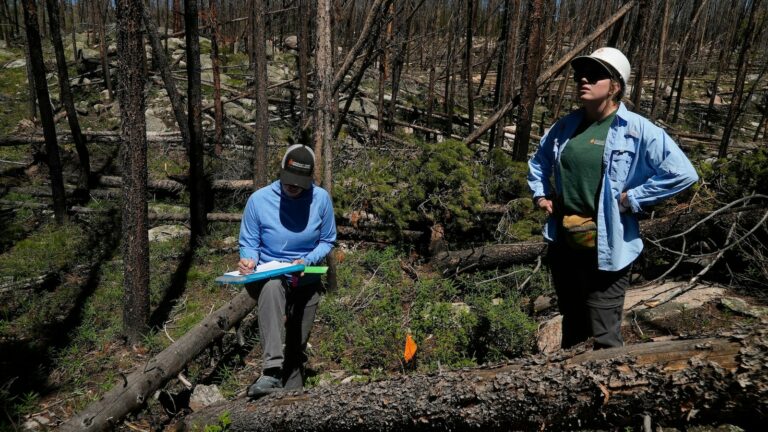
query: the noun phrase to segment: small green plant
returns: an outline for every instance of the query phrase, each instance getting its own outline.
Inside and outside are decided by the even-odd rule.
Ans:
[[[214,425],[206,425],[204,428],[204,432],[224,432],[228,431],[231,424],[230,412],[225,411],[225,412],[221,414],[218,418],[218,423]]]

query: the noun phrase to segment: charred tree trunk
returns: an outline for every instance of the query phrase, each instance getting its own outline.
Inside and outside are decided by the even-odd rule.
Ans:
[[[402,10],[396,15],[397,25],[395,40],[397,41],[395,51],[392,59],[391,88],[391,95],[388,112],[387,132],[391,133],[394,128],[394,119],[397,108],[397,100],[406,52],[408,48],[408,40],[410,32],[410,19],[405,17],[410,12],[410,2],[406,1]]]
[[[146,8],[142,6],[142,16],[152,50],[154,61],[158,68],[163,81],[166,92],[168,95],[171,105],[185,148],[189,149],[190,145],[190,135],[186,112],[176,86],[175,80],[173,77],[165,50],[161,44],[157,29]]]
[[[315,68],[317,76],[317,88],[315,92],[315,120],[314,151],[316,160],[315,165],[315,179],[317,183],[322,185],[327,191],[332,192],[332,147],[331,142],[333,114],[332,110],[333,56],[331,41],[331,0],[319,0],[317,4],[316,25],[316,41]],[[379,128],[383,127],[379,123]]]
[[[103,77],[108,91],[108,97],[110,101],[113,100],[113,92],[109,68],[109,64],[106,39],[106,22],[109,9],[109,3],[107,2],[104,7],[104,11],[98,10],[99,6],[97,4],[97,11],[99,19],[98,27],[99,31],[99,49],[100,53]],[[142,65],[145,61],[145,57],[142,57]]]
[[[658,95],[661,81],[662,74],[664,67],[664,58],[666,49],[668,26],[669,10],[670,4],[669,0],[664,0],[662,26],[660,34],[658,55],[657,60],[657,67],[653,94],[650,116],[653,120],[656,116],[656,110],[660,104]]]
[[[497,102],[496,106],[500,107],[509,103],[514,90],[515,82],[517,49],[518,45],[517,37],[519,25],[520,9],[520,0],[507,0],[506,7],[510,9],[505,12],[505,21],[503,24],[506,29],[506,33],[504,45],[504,55],[499,67],[497,77]],[[504,142],[504,130],[505,124],[503,116],[492,133],[493,134],[491,142],[495,145],[497,144],[501,147]],[[489,159],[491,156],[491,151],[494,147],[489,145]]]
[[[130,0],[117,0],[118,32],[118,71],[120,78],[118,91],[121,116],[121,137],[122,141],[121,156],[123,171],[122,204],[122,237],[124,268],[124,299],[123,320],[124,330],[132,342],[138,341],[147,330],[149,319],[149,264],[147,186],[147,150],[144,91],[145,83],[145,76],[137,65],[139,61],[144,61],[145,53],[142,38],[142,3]]]
[[[472,71],[473,47],[473,34],[474,20],[476,13],[476,4],[475,0],[467,0],[466,44],[465,61],[466,76],[467,96],[468,122],[468,131],[471,133],[474,129],[474,94],[472,89],[473,83],[472,84],[473,75]]]
[[[518,161],[527,161],[530,138],[531,126],[537,91],[536,79],[539,75],[540,65],[540,51],[542,24],[542,14],[543,0],[528,0],[528,15],[523,40],[527,40],[526,53],[526,58],[521,71],[522,75],[521,82],[522,93],[521,102],[514,142],[513,158]]]
[[[173,32],[178,33],[182,31],[184,26],[183,19],[183,13],[181,5],[183,0],[173,0]]]
[[[718,153],[718,157],[723,158],[727,156],[731,135],[738,119],[743,93],[748,61],[748,54],[751,44],[752,38],[752,34],[755,28],[755,12],[760,8],[761,0],[754,0],[751,5],[748,21],[742,40],[742,44],[737,62],[738,66],[734,91],[726,121],[724,127],[723,134]]]
[[[217,156],[221,155],[223,149],[222,145],[223,137],[223,107],[221,99],[221,82],[220,73],[219,46],[220,34],[218,20],[218,0],[209,0],[209,18],[211,34],[211,51],[210,56],[212,64],[214,87],[214,119],[215,125],[214,146],[214,151]]]
[[[308,0],[299,0],[299,7],[297,12],[299,21],[298,48],[299,48],[298,59],[298,64],[299,84],[300,92],[299,97],[301,109],[301,125],[306,124],[308,113],[308,81],[310,58],[311,37],[310,30],[311,2]]]
[[[267,86],[266,30],[265,25],[265,0],[254,0],[252,12],[253,16],[252,29],[253,46],[254,86],[256,104],[255,125],[254,165],[253,169],[254,189],[266,186],[268,182],[267,173],[267,148],[269,137]]]
[[[46,0],[49,18],[50,30],[54,52],[56,59],[58,80],[60,89],[60,95],[61,101],[67,113],[68,121],[79,160],[80,175],[78,186],[82,189],[87,191],[89,187],[90,167],[90,163],[89,152],[86,146],[85,140],[82,135],[78,119],[70,86],[68,71],[61,34],[60,23],[61,16],[57,0]]]
[[[264,398],[255,404],[244,399],[218,404],[184,419],[188,430],[215,423],[226,412],[230,421],[229,431],[369,431],[392,430],[425,431],[459,430],[468,431],[612,429],[642,424],[643,415],[666,427],[685,427],[694,415],[697,422],[748,422],[754,427],[765,422],[768,405],[768,385],[764,366],[768,359],[768,336],[764,328],[734,337],[728,337],[654,342],[589,352],[561,351],[550,357],[542,355],[495,367],[443,372],[436,374],[412,374],[366,384],[314,388],[305,392],[292,392]]]
[[[28,113],[30,119],[35,119],[37,115],[37,101],[35,79],[32,67],[32,57],[30,51],[30,45],[27,34],[25,31],[26,44],[25,42],[25,53],[27,61],[26,68],[26,72],[28,84]],[[24,7],[24,3],[22,3],[22,10]]]
[[[637,20],[633,32],[632,41],[629,50],[629,58],[636,60],[641,42],[645,42],[647,48],[650,32],[646,27],[646,22],[648,21],[650,13],[650,1],[646,0],[640,0]],[[631,97],[635,112],[640,112],[640,103],[642,92],[642,87],[644,76],[644,60],[645,56],[641,52],[639,65],[636,69],[633,91]]]
[[[672,73],[675,74],[675,79],[672,86],[673,90],[677,85],[677,79],[682,77],[681,73],[682,71],[682,66],[687,60],[685,56],[691,35],[695,32],[696,27],[701,14],[707,3],[707,0],[703,0],[698,6],[693,8],[691,17],[689,30],[685,33],[680,48],[680,52],[676,60],[672,69]],[[668,118],[672,104],[672,98],[670,98],[663,115],[664,121]]]
[[[198,0],[185,0],[184,4],[185,10],[186,52],[188,83],[188,124],[190,136],[189,157],[190,197],[190,216],[191,236],[190,243],[195,246],[206,232],[206,185],[204,169],[204,162],[202,120],[201,72],[199,35]]]
[[[29,64],[32,69],[34,88],[38,102],[39,100],[40,119],[42,123],[46,146],[47,160],[51,182],[55,219],[58,224],[62,224],[66,217],[66,204],[62,169],[56,135],[55,124],[48,91],[42,48],[38,24],[38,10],[35,0],[22,0],[29,56]]]

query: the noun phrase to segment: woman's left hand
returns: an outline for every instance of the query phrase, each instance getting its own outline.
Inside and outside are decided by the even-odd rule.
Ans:
[[[295,259],[297,260],[293,260],[292,264],[296,265],[297,264],[305,265],[305,263],[304,259]],[[303,277],[304,276],[304,272],[302,271],[299,275],[299,277]]]
[[[621,213],[623,213],[631,210],[631,205],[627,196],[627,192],[622,192],[619,199],[619,208]]]

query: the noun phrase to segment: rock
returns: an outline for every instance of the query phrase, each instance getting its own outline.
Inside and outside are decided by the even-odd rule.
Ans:
[[[37,415],[26,421],[23,425],[23,430],[38,430],[42,428],[48,430],[47,426],[52,422],[49,418],[42,415]]]
[[[378,115],[377,107],[374,103],[367,99],[355,98],[351,104],[349,111],[353,113],[362,113],[371,115],[376,116]]]
[[[178,67],[183,69],[186,68],[186,62],[184,61],[179,61],[178,65],[180,66]]]
[[[744,315],[756,318],[762,318],[768,316],[768,307],[762,306],[754,306],[749,304],[743,299],[735,297],[723,297],[721,300],[721,305],[734,312]]]
[[[167,39],[168,50],[174,51],[185,48],[185,41],[179,38],[173,37],[171,37]]]
[[[562,315],[558,315],[540,324],[537,333],[537,345],[541,353],[549,354],[560,349],[562,341],[562,333],[561,329],[562,325]]]
[[[211,69],[212,67],[212,61],[209,55],[201,55],[200,58],[201,68],[204,69]]]
[[[148,231],[149,241],[163,242],[175,238],[185,237],[190,235],[190,230],[182,225],[163,225],[151,229]]]
[[[189,406],[192,411],[197,411],[215,403],[220,402],[225,400],[217,385],[214,384],[209,386],[203,385],[196,385],[190,397]]]
[[[352,375],[345,378],[341,381],[341,384],[349,384],[355,381],[362,381],[368,379],[364,376],[360,375]]]
[[[453,302],[455,303],[451,303],[451,307],[454,313],[459,314],[469,314],[471,310],[471,307],[467,304],[463,302]]]
[[[242,106],[246,108],[251,109],[255,108],[255,102],[253,99],[247,98],[243,98],[239,100],[239,102]]]
[[[171,131],[162,119],[156,115],[152,109],[147,109],[145,114],[146,122],[146,132],[166,132]]]
[[[412,135],[413,133],[413,128],[409,127],[403,127],[402,130],[404,134],[408,135]]]
[[[114,44],[109,44],[107,48],[107,55],[116,55],[117,53],[117,45],[113,43]]]
[[[290,35],[292,36],[288,36],[284,39],[283,44],[286,48],[293,50],[298,50],[298,39],[296,35]]]
[[[110,101],[109,94],[109,90],[106,89],[100,92],[100,99],[103,101]]]
[[[9,63],[4,67],[7,69],[14,69],[19,68],[26,67],[26,59],[21,58],[23,59],[18,59],[13,61]]]
[[[79,114],[83,115],[87,115],[89,111],[90,107],[87,101],[80,101],[76,103],[75,107]]]
[[[87,48],[79,48],[78,52],[79,52],[80,57],[85,60],[93,60],[100,61],[100,54],[98,50]]]
[[[238,120],[245,121],[250,118],[250,112],[243,108],[237,105],[233,104],[227,104],[223,106],[226,116],[234,118]]]

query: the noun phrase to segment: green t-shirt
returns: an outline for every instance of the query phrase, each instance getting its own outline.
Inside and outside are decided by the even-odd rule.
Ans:
[[[574,134],[570,139],[561,156],[560,162],[564,207],[564,214],[569,215],[574,214],[595,217],[596,209],[597,195],[602,178],[602,160],[605,142],[611,125],[616,115],[616,111],[601,121],[591,122],[585,118]]]

